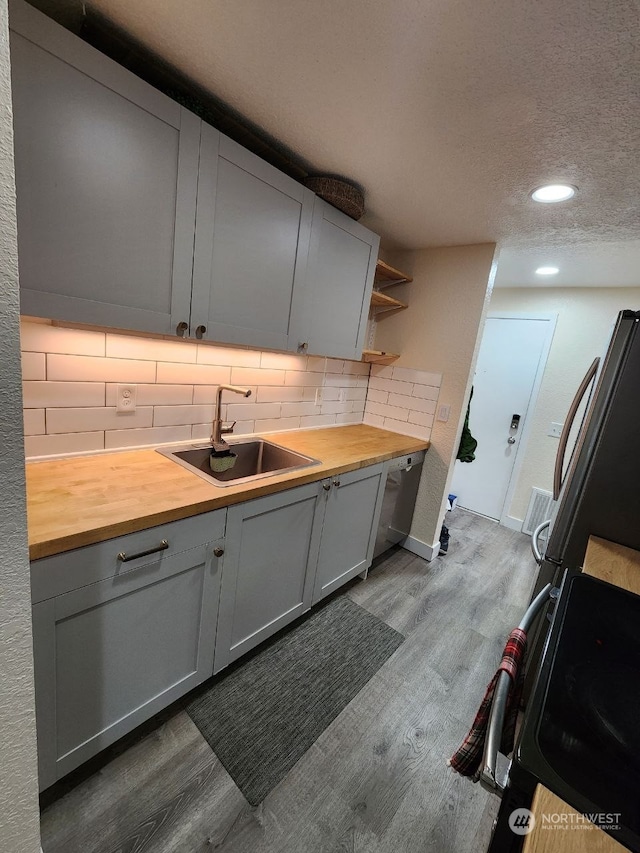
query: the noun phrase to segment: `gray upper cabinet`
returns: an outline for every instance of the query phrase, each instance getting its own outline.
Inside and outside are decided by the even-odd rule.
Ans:
[[[10,10],[21,313],[101,325],[171,334],[178,323],[189,319],[200,132],[201,120],[25,3],[15,2]]]
[[[360,359],[364,345],[370,300],[380,239],[377,235],[320,199],[316,198],[314,208],[311,243],[307,273],[307,306],[303,336],[308,344],[308,352],[352,359]]]
[[[298,349],[307,260],[314,195],[304,187],[209,126],[203,124],[199,178],[191,321],[191,332],[212,340],[286,350]]]
[[[372,559],[377,525],[380,514],[384,489],[383,474],[383,463],[335,476],[323,483],[324,519],[313,596],[314,604],[369,567]]]
[[[320,504],[321,483],[314,483],[230,507],[228,511],[225,563],[222,585],[215,662],[215,672],[235,660],[310,608],[322,519]]]

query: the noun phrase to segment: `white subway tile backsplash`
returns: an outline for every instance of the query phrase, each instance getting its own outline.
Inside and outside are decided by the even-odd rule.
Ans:
[[[43,353],[54,353],[105,356],[105,333],[58,327],[40,323],[35,323],[23,320],[20,327],[21,343],[22,350]]]
[[[90,452],[104,449],[104,431],[95,431],[97,432],[48,435],[30,436],[25,436],[25,453],[28,458],[43,456]]]
[[[244,404],[227,403],[227,419],[231,421],[236,420],[250,420],[278,418],[280,415],[281,407],[281,403],[253,403],[249,402]]]
[[[410,396],[390,393],[388,403],[391,406],[397,406],[408,410],[413,409],[431,414],[435,413],[436,404],[433,400],[429,400]]]
[[[282,370],[234,367],[231,371],[231,383],[235,385],[246,386],[279,386],[285,384],[285,371]]]
[[[411,436],[417,438],[423,438],[427,439],[429,436],[425,436],[425,428],[421,426],[399,421],[389,418],[385,418],[384,423],[384,428],[405,435]]]
[[[95,408],[47,408],[46,413],[46,426],[48,434],[96,431],[100,429],[120,430],[152,426],[154,409],[150,407],[138,407],[134,412],[118,413],[115,408],[97,407]]]
[[[108,332],[106,336],[106,357],[182,363],[196,363],[196,347],[188,341],[173,341],[123,335]]]
[[[309,356],[307,362],[307,371],[312,372],[318,372],[322,373],[326,372],[326,364],[327,360],[326,357]]]
[[[289,354],[266,352],[261,353],[260,367],[264,369],[289,370],[298,370],[305,371],[307,368],[307,357],[303,355]]]
[[[45,434],[45,409],[23,409],[24,421],[24,432],[25,436]]]
[[[319,408],[314,402],[286,402],[281,404],[281,415],[283,418],[288,417],[297,417],[316,414],[320,413]]]
[[[392,379],[381,378],[373,375],[369,380],[369,388],[376,390],[409,395],[412,394],[413,387],[412,383],[396,381]]]
[[[229,384],[231,380],[231,368],[227,366],[219,366],[195,364],[185,364],[157,362],[157,383],[166,384],[207,385]]]
[[[373,365],[371,373],[364,414],[364,422],[427,440],[430,436],[441,382],[441,375],[413,369],[390,366],[381,367]]]
[[[140,383],[152,383],[156,381],[156,363],[151,361],[145,361],[104,358],[87,356],[56,354],[49,353],[47,357],[47,380]]]
[[[385,418],[393,418],[397,420],[407,420],[409,410],[404,408],[395,407],[385,404],[372,403],[367,405],[366,410],[367,411]]]
[[[287,386],[322,386],[323,384],[324,374],[316,372],[317,373],[298,371],[286,371],[284,384]]]
[[[38,381],[25,381],[23,385],[23,404],[25,408],[101,406],[105,405],[105,383],[77,382]],[[112,405],[115,405],[115,397]]]
[[[256,433],[265,432],[282,431],[290,429],[300,429],[300,417],[282,417],[272,419],[256,420],[255,425],[255,429]]]
[[[416,397],[433,400],[437,400],[439,395],[439,387],[435,386],[418,384],[414,384],[412,393],[412,397]]]
[[[364,414],[363,421],[365,424],[382,428],[384,427],[384,417],[377,415],[373,413],[367,409]]]
[[[440,375],[405,368],[383,367],[347,360],[272,352],[106,332],[86,332],[27,321],[23,323],[24,405],[28,456],[61,454],[188,441],[209,441],[217,385],[231,383],[251,388],[253,394],[247,399],[225,394],[221,414],[224,421],[237,421],[234,435],[362,422],[389,428],[428,437],[439,391]],[[116,413],[117,384],[137,384],[137,407],[134,413]],[[316,404],[317,389],[322,389],[321,403]]]
[[[370,387],[368,390],[366,398],[367,402],[376,403],[388,403],[389,393],[385,391],[380,391]]]
[[[23,380],[46,380],[46,358],[44,353],[24,352],[22,355],[22,376]]]
[[[300,420],[300,424],[301,428],[306,428],[322,426],[328,426],[336,423],[336,415],[326,415],[318,414],[320,415],[303,416]]]
[[[179,425],[190,425],[207,421],[211,424],[214,414],[214,407],[212,403],[211,405],[199,405],[155,406],[153,418],[153,426],[157,427]]]
[[[260,367],[260,351],[251,350],[240,348],[226,347],[215,345],[197,344],[197,362],[202,364],[227,366],[232,367]]]
[[[193,403],[194,386],[187,385],[137,384],[136,395],[136,402],[138,406],[169,405],[187,405]],[[106,406],[115,406],[117,402],[117,384],[108,383],[106,387]],[[64,383],[69,385],[78,383]]]
[[[267,386],[258,388],[255,401],[260,403],[275,402],[302,402],[305,389],[295,386]]]
[[[409,411],[408,422],[411,423],[431,428],[433,424],[434,418],[432,414],[416,411]]]
[[[206,386],[194,386],[193,403],[198,404],[215,404],[216,395],[218,386],[214,385]],[[250,385],[251,396],[247,398],[232,392],[224,391],[222,395],[223,406],[230,402],[241,404],[256,402],[257,387]]]
[[[191,439],[191,425],[184,426],[162,427],[108,431],[105,432],[105,448],[110,449],[133,447],[144,445],[155,445],[170,444],[176,442],[187,441]]]

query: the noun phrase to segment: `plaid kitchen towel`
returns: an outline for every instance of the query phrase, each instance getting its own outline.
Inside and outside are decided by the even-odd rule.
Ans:
[[[506,671],[512,682],[508,697],[501,743],[501,751],[507,754],[513,749],[516,721],[524,673],[523,665],[527,638],[526,633],[517,627],[510,634],[504,650],[500,666],[490,682],[470,730],[461,745],[446,763],[463,776],[472,776],[476,782],[482,770],[482,761],[489,717],[494,693],[501,672]]]

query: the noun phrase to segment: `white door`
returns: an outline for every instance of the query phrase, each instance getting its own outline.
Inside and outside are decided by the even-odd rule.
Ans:
[[[544,368],[553,324],[550,318],[538,319],[490,317],[486,322],[476,368],[469,423],[470,431],[478,443],[472,463],[456,462],[451,492],[457,495],[459,506],[497,520],[501,519],[509,485],[531,403],[536,379]]]

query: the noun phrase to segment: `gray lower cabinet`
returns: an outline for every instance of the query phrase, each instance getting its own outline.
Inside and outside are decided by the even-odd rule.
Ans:
[[[339,475],[323,482],[324,519],[312,600],[314,604],[369,567],[372,559],[377,525],[381,510],[384,487],[382,463]]]
[[[25,3],[11,3],[11,46],[21,303],[22,314],[168,334],[189,317],[201,121],[194,115]]]
[[[314,207],[311,242],[307,269],[305,325],[303,336],[307,342],[309,353],[352,359],[360,359],[365,340],[367,323],[380,237],[317,197]]]
[[[207,125],[203,125],[199,177],[191,320],[191,331],[211,340],[285,350],[297,350],[300,340],[314,193]]]
[[[75,551],[65,555],[47,559],[45,568],[59,574],[63,587],[76,575],[84,557],[88,578],[100,572],[122,550],[126,556],[135,556],[148,541],[168,541],[167,550],[121,563],[121,571],[110,577],[37,602],[33,606],[34,658],[40,787],[48,786],[212,675],[222,562],[213,549],[222,550],[223,539],[203,542],[203,536],[224,534],[224,510],[186,521],[195,546],[174,552],[174,545],[180,546],[180,522],[108,542]]]
[[[322,524],[321,483],[317,482],[230,507],[228,511],[225,562],[222,586],[214,671],[217,672],[303,613],[311,607],[314,577]]]

